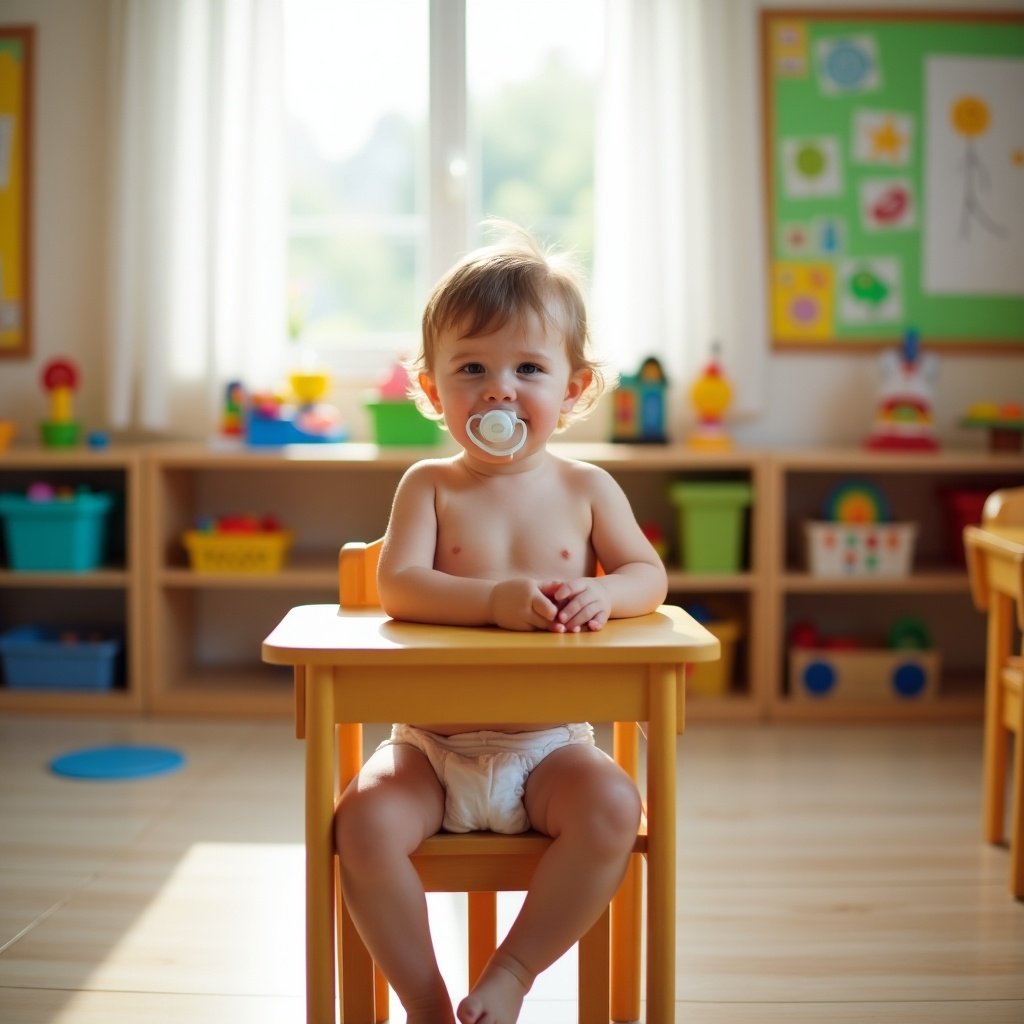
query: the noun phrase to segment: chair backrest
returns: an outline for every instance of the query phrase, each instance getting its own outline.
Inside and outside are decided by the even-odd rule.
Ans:
[[[1004,525],[1024,525],[1024,487],[997,490],[990,494],[986,500],[983,511],[983,522],[987,524],[999,523]]]
[[[339,605],[344,608],[354,609],[379,607],[380,603],[377,588],[376,575],[383,539],[378,539],[369,543],[355,542],[348,542],[339,550]]]

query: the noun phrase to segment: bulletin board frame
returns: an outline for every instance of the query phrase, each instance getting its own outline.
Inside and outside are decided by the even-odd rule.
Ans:
[[[848,353],[893,346],[912,328],[924,345],[940,351],[1024,355],[1024,11],[977,10],[765,8],[760,15],[765,232],[770,335],[775,350]]]
[[[35,27],[30,25],[0,25],[0,358],[29,358],[32,353],[32,236],[33,134]]]

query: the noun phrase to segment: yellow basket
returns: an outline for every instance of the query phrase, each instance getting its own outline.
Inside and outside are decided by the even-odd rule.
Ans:
[[[254,533],[220,534],[197,531],[187,531],[183,536],[183,541],[189,555],[191,567],[194,571],[202,573],[240,573],[261,574],[274,573],[281,569],[293,539],[292,531],[273,531]]]

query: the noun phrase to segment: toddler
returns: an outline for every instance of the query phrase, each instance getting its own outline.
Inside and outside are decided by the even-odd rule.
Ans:
[[[592,407],[604,386],[599,366],[589,357],[586,310],[577,280],[566,264],[521,232],[463,258],[436,286],[423,314],[422,347],[416,366],[420,407],[443,421],[462,451],[453,457],[423,460],[409,469],[398,485],[379,563],[378,586],[383,609],[396,620],[575,633],[600,630],[610,618],[645,615],[665,600],[667,586],[663,564],[639,528],[624,492],[601,468],[557,456],[546,447],[552,434]],[[588,723],[433,723],[395,724],[391,737],[368,760],[340,800],[335,824],[344,898],[364,942],[406,1009],[412,1024],[513,1024],[535,978],[575,943],[601,915],[623,878],[640,817],[640,798],[631,779],[596,745]],[[518,917],[479,979],[454,1011],[431,945],[424,892],[409,857],[423,839],[441,830],[539,831],[553,838],[538,867]]]

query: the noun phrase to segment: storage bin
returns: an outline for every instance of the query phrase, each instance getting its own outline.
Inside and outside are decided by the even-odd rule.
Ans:
[[[793,648],[790,652],[789,692],[792,699],[798,701],[909,701],[934,699],[937,695],[937,682],[940,671],[940,658],[938,650],[902,649],[873,649],[845,650],[825,648]]]
[[[0,495],[0,514],[4,521],[7,558],[11,569],[19,571],[91,571],[102,563],[105,551],[106,519],[113,502],[112,494],[104,493],[79,493],[72,497],[41,501],[29,499],[23,495],[9,494]]]
[[[433,446],[440,443],[442,432],[439,423],[424,416],[413,401],[397,400],[366,401],[365,406],[369,414],[375,443],[381,446]]]
[[[738,572],[742,566],[745,532],[745,513],[753,498],[753,489],[750,484],[738,481],[677,482],[669,488],[670,501],[678,508],[680,560],[681,569],[688,572],[721,573]]]
[[[990,491],[984,490],[957,488],[940,488],[939,493],[944,505],[947,531],[947,556],[952,563],[961,567],[966,567],[966,559],[963,535],[964,526],[981,524],[984,505]]]
[[[728,693],[732,677],[737,643],[741,634],[740,622],[733,620],[712,620],[701,624],[719,640],[721,647],[721,657],[718,661],[694,663],[687,667],[686,687],[688,695],[698,697],[718,697]]]
[[[121,647],[121,639],[92,627],[69,627],[31,625],[17,628],[0,635],[0,656],[3,666],[4,683],[8,689],[29,689],[108,690],[114,685],[117,656]]]
[[[283,566],[294,536],[291,531],[272,531],[224,533],[197,531],[186,531],[182,539],[189,556],[191,569],[201,573],[236,573],[267,574],[278,572]]]
[[[872,524],[829,522],[806,522],[805,527],[809,573],[824,577],[889,577],[904,576],[910,573],[917,530],[917,523],[886,523]]]

